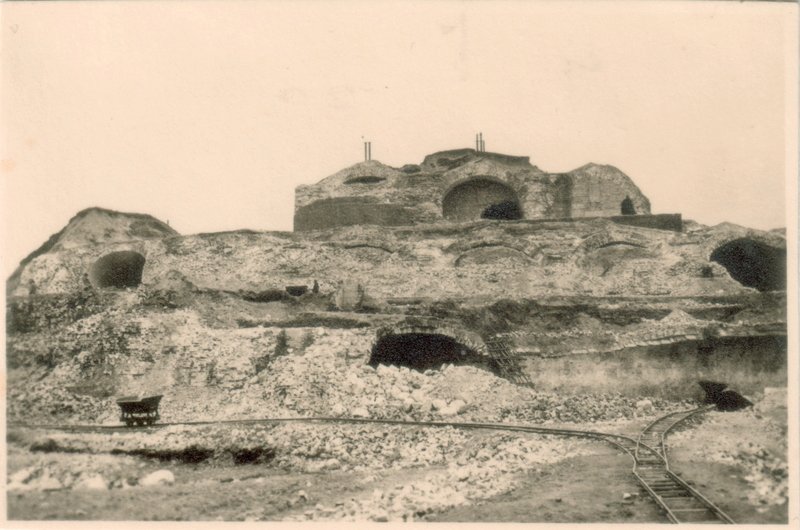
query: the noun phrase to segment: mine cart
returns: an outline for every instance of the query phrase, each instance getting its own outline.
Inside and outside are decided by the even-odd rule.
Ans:
[[[127,396],[117,399],[117,403],[121,410],[121,415],[120,420],[130,427],[137,425],[151,425],[160,419],[158,408],[162,395],[156,395],[139,399],[138,396]]]

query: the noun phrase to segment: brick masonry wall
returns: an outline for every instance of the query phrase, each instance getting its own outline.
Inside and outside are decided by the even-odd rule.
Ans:
[[[564,174],[547,174],[529,163],[527,157],[514,157],[493,153],[477,153],[469,148],[428,155],[420,166],[408,165],[400,169],[389,167],[377,161],[365,161],[345,169],[313,185],[297,187],[295,209],[295,230],[304,230],[335,226],[346,226],[359,223],[394,225],[427,223],[443,219],[443,205],[447,200],[450,211],[462,211],[455,219],[479,218],[481,200],[489,204],[493,199],[515,197],[520,205],[525,219],[600,217],[608,217],[621,214],[621,203],[626,196],[631,198],[637,214],[650,214],[650,202],[627,175],[612,166],[590,164]],[[477,180],[488,181],[507,187],[507,192],[500,192],[498,186],[486,184],[497,192],[480,194],[477,188],[466,194],[463,186]],[[371,213],[358,204],[363,201],[377,205]],[[452,197],[452,193],[461,194],[463,208],[456,204],[460,197]],[[335,199],[339,202],[324,203]]]

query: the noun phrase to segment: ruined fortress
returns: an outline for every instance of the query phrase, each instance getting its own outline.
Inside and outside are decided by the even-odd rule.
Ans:
[[[640,214],[636,221],[624,220],[664,228],[680,230],[680,216],[643,217],[650,215],[650,203],[628,176],[614,167],[589,164],[567,173],[558,174],[546,173],[529,163],[529,158],[465,149],[459,149],[434,153],[425,157],[421,164],[407,164],[398,169],[370,160],[351,166],[313,185],[297,187],[295,202],[295,230],[302,231],[354,225],[408,226],[435,223],[443,221],[460,222],[484,219],[518,220],[595,218],[600,217],[616,219],[623,215]]]
[[[119,213],[93,207],[80,213],[24,261],[8,281],[10,366],[77,364],[73,371],[53,371],[41,384],[86,389],[98,399],[135,391],[173,394],[165,400],[166,416],[182,417],[188,390],[202,388],[209,407],[229,389],[252,383],[254,366],[274,349],[278,335],[288,333],[291,347],[302,354],[305,336],[336,333],[347,358],[364,365],[396,365],[425,370],[459,362],[482,366],[509,380],[545,390],[564,389],[564,371],[606,374],[583,382],[585,392],[660,390],[688,392],[699,376],[722,376],[743,390],[786,377],[785,235],[726,224],[708,227],[672,214],[652,214],[648,199],[628,176],[612,166],[589,164],[567,173],[545,173],[525,158],[462,148],[427,155],[420,163],[394,168],[369,159],[296,190],[294,232],[237,231],[183,236],[149,215]],[[11,414],[39,407],[22,392],[11,395]],[[255,343],[242,339],[243,331],[265,330]],[[75,361],[81,355],[99,359],[96,365]],[[668,366],[673,382],[660,376]]]
[[[649,200],[628,176],[612,166],[589,164],[567,173],[545,173],[522,157],[459,148],[427,155],[421,163],[392,168],[372,159],[358,163],[311,185],[296,187],[294,233],[248,231],[181,236],[162,222],[142,214],[122,214],[94,208],[82,212],[24,261],[9,281],[9,294],[60,293],[79,290],[86,275],[93,287],[128,287],[159,283],[170,271],[182,275],[197,286],[230,290],[260,290],[316,281],[331,293],[344,280],[356,279],[376,295],[476,296],[504,292],[510,296],[568,294],[723,294],[749,287],[762,291],[785,290],[785,240],[781,234],[725,225],[708,229],[691,222],[686,231],[680,214],[651,214]],[[506,276],[514,285],[491,279],[503,289],[455,280],[471,270],[471,264],[491,268],[491,276]],[[412,288],[418,280],[425,284],[426,271],[454,281]],[[569,270],[569,282],[541,282],[546,276],[556,280]],[[397,291],[399,277],[410,281]],[[209,260],[214,262],[212,267],[195,267]],[[684,281],[667,281],[685,275]]]

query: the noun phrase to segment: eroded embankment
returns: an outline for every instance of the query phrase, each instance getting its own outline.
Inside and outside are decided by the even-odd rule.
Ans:
[[[787,344],[785,336],[756,336],[752,337],[721,337],[697,341],[683,341],[670,344],[635,346],[617,351],[601,353],[564,354],[551,357],[530,355],[525,358],[524,364],[527,372],[538,389],[569,394],[616,392],[632,396],[657,396],[667,398],[677,395],[700,398],[703,394],[697,383],[704,379],[726,382],[729,387],[747,395],[763,393],[765,387],[784,387],[787,383]]]

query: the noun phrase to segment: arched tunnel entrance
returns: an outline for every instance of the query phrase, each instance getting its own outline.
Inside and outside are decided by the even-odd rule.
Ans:
[[[133,251],[119,251],[102,256],[92,266],[89,273],[90,283],[97,288],[116,288],[137,287],[141,281],[145,259],[143,255]]]
[[[484,358],[474,350],[445,335],[429,333],[403,333],[385,335],[379,338],[372,349],[369,363],[372,367],[380,364],[402,366],[421,371],[438,368],[445,364],[455,364],[486,365]]]
[[[748,287],[756,288],[760,291],[779,290],[786,290],[786,251],[751,239],[740,238],[721,245],[712,252],[710,259],[724,266],[733,279]]]
[[[443,199],[442,205],[444,218],[456,221],[478,220],[482,218],[493,219],[519,219],[523,217],[518,198],[513,189],[502,183],[486,178],[477,178],[457,185],[447,192]]]
[[[635,207],[632,201],[629,196],[626,196],[621,203],[621,215],[635,215],[636,213]]]

